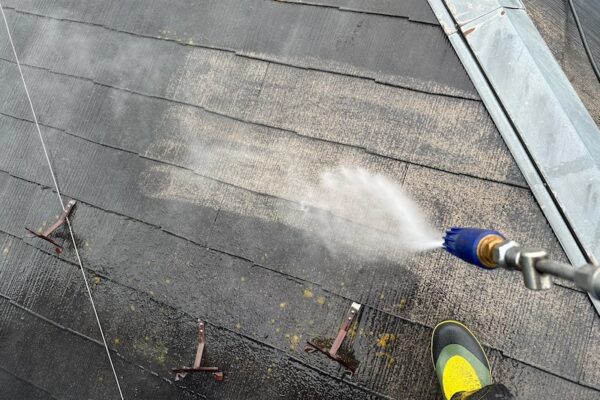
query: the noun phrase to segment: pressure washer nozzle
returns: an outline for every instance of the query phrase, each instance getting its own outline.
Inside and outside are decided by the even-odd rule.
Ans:
[[[484,268],[495,268],[496,264],[493,260],[492,253],[495,246],[503,242],[505,239],[500,233],[494,230],[489,230],[477,228],[467,228],[453,227],[446,231],[444,238],[444,247],[447,251],[466,262]]]

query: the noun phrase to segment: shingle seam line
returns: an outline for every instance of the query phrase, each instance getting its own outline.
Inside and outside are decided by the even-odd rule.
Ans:
[[[476,93],[471,96],[457,94],[445,93],[442,91],[430,91],[407,85],[403,85],[385,81],[363,75],[323,69],[314,67],[296,65],[278,60],[265,57],[254,56],[241,50],[235,50],[224,47],[217,46],[203,45],[195,43],[192,44],[175,39],[165,38],[116,29],[102,24],[60,17],[56,17],[18,9],[6,7],[8,9],[20,14],[59,21],[96,27],[118,33],[137,37],[141,38],[174,43],[183,46],[209,50],[226,52],[239,57],[264,62],[268,62],[286,67],[334,75],[359,79],[373,82],[380,85],[396,88],[434,96],[441,96],[461,100],[478,102],[482,102]]]
[[[392,400],[390,397],[364,386],[342,379],[319,368],[311,365],[277,347],[246,335],[241,334],[231,329],[218,325],[206,320],[206,323],[218,329],[223,330],[236,335],[260,345],[271,349],[283,354],[290,359],[308,368],[318,372],[335,380],[356,388],[360,390],[379,397]],[[60,329],[102,347],[102,343],[90,337],[72,329],[64,326],[18,303],[0,292],[0,299],[3,299],[13,306],[39,319]],[[172,385],[189,392],[202,398],[207,398],[203,395],[192,391],[175,384],[174,382],[149,369],[130,360],[114,349],[110,350],[121,359],[131,365],[135,366],[148,372],[162,380]],[[195,318],[186,312],[152,299],[158,304],[171,308],[178,313],[183,315],[195,322]],[[135,290],[139,293],[147,295],[147,293]],[[112,282],[118,285],[118,282]]]
[[[97,82],[92,82],[95,84],[117,90],[122,90],[132,94],[170,102],[194,108],[207,113],[229,119],[233,121],[279,131],[292,135],[305,140],[333,145],[341,146],[352,149],[387,160],[408,164],[439,172],[507,186],[516,188],[530,190],[527,185],[509,181],[501,181],[469,173],[448,170],[443,168],[425,164],[379,153],[362,146],[320,138],[303,134],[296,131],[271,125],[242,119],[225,114],[200,106],[166,98],[149,95],[133,91],[105,85]],[[140,157],[154,161],[184,168],[186,167],[170,162],[148,156],[122,147],[100,142],[79,135],[64,128],[57,127],[46,123],[40,123],[42,126],[56,130],[73,137],[101,146],[140,156]],[[33,123],[30,119],[14,115],[6,112],[0,111],[0,115],[26,122]],[[66,75],[74,78],[88,80],[85,78],[81,78],[70,75]],[[54,74],[62,74],[50,71],[47,71]],[[277,197],[277,196],[266,194],[264,195]]]
[[[0,298],[6,301],[11,305],[44,322],[80,338],[104,348],[104,346],[102,342],[71,328],[67,327],[24,306],[5,294],[0,292]],[[157,377],[171,385],[188,392],[200,398],[206,399],[206,397],[201,394],[181,386],[174,384],[174,382],[143,366],[131,361],[121,354],[112,347],[111,352],[122,360]],[[78,267],[78,264],[73,264]]]
[[[19,380],[20,381],[32,386],[37,389],[42,391],[48,395],[49,395],[51,399],[58,400],[58,398],[54,396],[54,395],[44,388],[24,378],[5,368],[4,366],[0,365],[0,370],[1,370]]]
[[[426,21],[418,19],[414,19],[409,15],[402,15],[383,12],[363,10],[356,8],[339,6],[322,3],[316,3],[308,1],[304,1],[274,0],[263,0],[265,1],[288,4],[298,6],[304,6],[325,8],[337,10],[341,12],[349,12],[359,14],[379,16],[407,20],[412,23],[421,24],[431,26],[440,27],[439,23]]]
[[[135,288],[114,279],[101,272],[96,271],[90,267],[86,267],[89,271],[118,286],[124,287],[135,292],[143,295],[159,305],[166,307],[193,318],[193,316],[182,310],[180,310],[151,296],[147,292]],[[492,349],[501,353],[504,357],[520,362],[538,370],[546,372],[574,383],[580,384],[576,379],[563,376],[546,368],[535,365],[529,362],[513,356],[504,350],[494,346],[484,343],[486,347]],[[366,303],[361,303],[367,308],[386,316],[400,320],[400,321],[431,330],[433,327],[419,321],[415,321],[408,318],[391,313]],[[323,288],[318,284],[307,281],[257,264],[253,263],[254,266],[272,271],[287,278],[291,278],[296,281],[308,283],[321,288],[325,292],[347,301],[354,301],[353,299]],[[76,266],[72,261],[58,257],[53,253],[34,246],[15,235],[0,229],[0,232],[15,239],[20,240],[37,251],[58,259],[68,264]],[[214,326],[253,341],[259,344],[276,349],[285,353],[284,351],[268,343],[266,343],[247,335],[214,323],[210,324]],[[231,256],[229,253],[224,254]]]

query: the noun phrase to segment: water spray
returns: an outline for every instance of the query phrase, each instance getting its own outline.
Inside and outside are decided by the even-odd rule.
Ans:
[[[339,217],[345,223],[337,223],[328,214],[317,233],[323,235],[324,243],[332,243],[332,238],[341,239],[355,249],[374,249],[388,251],[393,255],[398,248],[408,252],[423,252],[443,247],[450,253],[468,263],[486,269],[502,268],[519,271],[523,274],[525,286],[533,290],[546,290],[552,287],[552,275],[571,281],[596,298],[600,298],[600,267],[590,264],[576,268],[568,264],[550,260],[547,250],[523,247],[494,230],[454,227],[447,231],[442,241],[434,231],[416,203],[404,192],[403,188],[384,176],[374,174],[362,169],[341,168],[323,175],[319,186],[314,192],[308,203]],[[356,222],[371,229],[350,230],[347,220]],[[361,251],[364,256],[372,256],[371,251]]]
[[[596,299],[600,299],[600,267],[590,264],[577,267],[564,263],[551,260],[546,250],[537,248],[526,248],[514,241],[506,239],[503,235],[496,231],[477,228],[468,228],[452,227],[445,233],[443,246],[448,252],[468,263],[483,268],[491,269],[501,267],[510,270],[519,271],[523,274],[525,286],[533,290],[546,290],[552,288],[552,275],[574,282],[576,286],[588,292]]]

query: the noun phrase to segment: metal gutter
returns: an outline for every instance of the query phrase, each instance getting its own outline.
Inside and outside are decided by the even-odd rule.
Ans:
[[[448,37],[539,204],[572,264],[579,266],[589,262],[595,263],[600,256],[600,131],[583,104],[527,14],[521,0],[428,0],[444,31]],[[592,299],[592,303],[600,315],[600,301]]]

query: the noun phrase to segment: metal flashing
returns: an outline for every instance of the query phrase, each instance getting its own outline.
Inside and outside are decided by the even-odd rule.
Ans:
[[[600,255],[600,151],[600,131],[596,125],[519,1],[489,0],[482,1],[462,0],[428,0],[496,125],[571,262],[577,266],[590,262],[595,263]],[[600,302],[592,299],[595,308],[600,314]]]
[[[454,0],[445,0],[446,4],[452,15],[454,21],[460,26],[500,9],[524,9],[523,3],[519,0],[482,0],[476,1]]]

